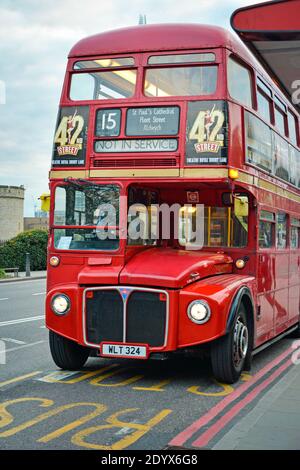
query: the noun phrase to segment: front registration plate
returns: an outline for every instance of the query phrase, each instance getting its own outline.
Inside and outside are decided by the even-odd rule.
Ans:
[[[110,343],[101,343],[100,348],[100,355],[106,357],[125,357],[141,359],[147,359],[148,355],[148,345],[141,345]]]

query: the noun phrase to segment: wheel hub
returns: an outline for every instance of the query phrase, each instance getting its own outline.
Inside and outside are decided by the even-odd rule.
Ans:
[[[238,366],[241,362],[246,356],[248,349],[248,330],[246,325],[241,317],[239,317],[236,322],[234,331],[233,352],[233,357],[235,365]]]

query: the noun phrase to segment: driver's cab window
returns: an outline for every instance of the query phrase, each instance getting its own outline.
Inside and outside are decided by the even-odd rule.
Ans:
[[[54,247],[63,250],[117,250],[119,247],[119,188],[115,185],[100,185],[87,182],[81,182],[71,181],[65,185],[56,187],[55,194],[54,224]]]

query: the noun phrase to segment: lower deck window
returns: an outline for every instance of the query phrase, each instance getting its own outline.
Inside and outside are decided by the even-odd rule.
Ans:
[[[290,236],[290,245],[292,249],[296,249],[300,247],[300,219],[293,218],[291,219]]]
[[[277,214],[276,235],[276,244],[277,248],[281,249],[285,249],[287,246],[287,215],[284,213],[279,213]]]
[[[261,211],[259,225],[259,247],[262,248],[270,248],[275,245],[274,244],[275,222],[275,216],[273,213],[266,211]]]

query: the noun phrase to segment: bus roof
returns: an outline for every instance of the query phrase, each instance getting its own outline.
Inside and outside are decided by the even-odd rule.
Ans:
[[[241,55],[253,60],[247,49],[239,39],[227,30],[217,26],[194,24],[157,24],[141,25],[113,30],[97,34],[83,39],[74,45],[69,54],[70,58],[108,54],[119,54],[134,53],[148,51],[162,51],[207,48],[214,48],[222,46],[229,47]]]

